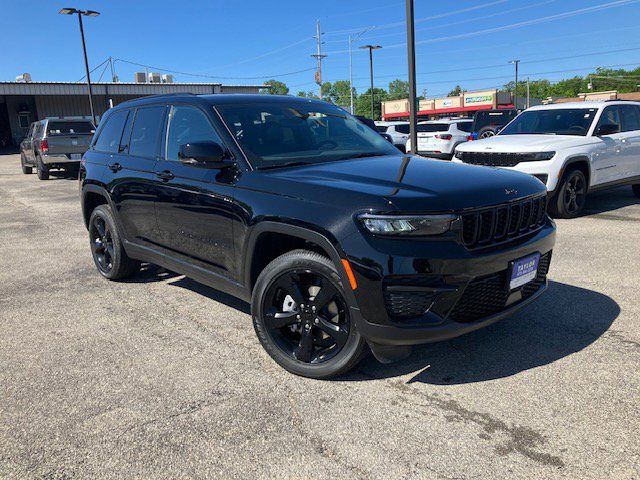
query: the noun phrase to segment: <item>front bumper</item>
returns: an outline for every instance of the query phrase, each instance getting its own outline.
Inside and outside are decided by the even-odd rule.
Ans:
[[[547,271],[555,238],[555,226],[549,218],[543,228],[515,245],[504,245],[482,252],[469,251],[454,241],[394,241],[402,246],[389,254],[369,253],[365,260],[349,258],[359,284],[355,294],[357,305],[351,305],[350,312],[360,333],[371,343],[381,345],[405,346],[447,340],[494,323],[536,300],[547,289],[546,270],[539,269],[540,277],[526,287],[512,291],[508,290],[508,275],[513,261],[537,252],[547,261],[545,267]],[[429,308],[423,313],[402,318],[394,315],[398,311],[390,308],[389,286],[400,292],[411,292],[410,305],[420,301],[419,292],[429,296],[424,304]],[[486,296],[492,302],[489,308],[481,304]],[[370,243],[379,248],[386,246],[376,241]],[[475,313],[466,311],[477,306]],[[400,311],[408,303],[400,303]]]

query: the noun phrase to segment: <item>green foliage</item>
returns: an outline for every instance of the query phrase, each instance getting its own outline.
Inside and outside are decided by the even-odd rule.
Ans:
[[[263,84],[268,85],[272,87],[266,91],[270,94],[277,95],[285,95],[289,94],[289,89],[285,83],[274,79],[270,79]]]
[[[387,100],[392,100],[405,99],[409,97],[409,82],[399,79],[395,79],[389,83],[389,88],[388,93]]]
[[[309,98],[318,98],[317,94],[315,92],[311,91],[298,91],[298,93],[296,94],[298,97]]]
[[[359,96],[355,102],[355,113],[358,115],[362,115],[367,117],[371,117],[371,89],[369,88]],[[373,88],[374,110],[374,120],[379,120],[381,117],[381,102],[388,100],[388,94],[386,90],[379,88]]]
[[[323,91],[323,98],[327,101],[346,108],[350,107],[350,85],[348,80],[339,80],[333,83],[327,82],[323,83],[322,89]],[[354,95],[354,104],[357,96],[355,88],[353,89]]]
[[[456,85],[456,87],[451,91],[447,94],[448,97],[459,96],[463,91],[460,85]]]

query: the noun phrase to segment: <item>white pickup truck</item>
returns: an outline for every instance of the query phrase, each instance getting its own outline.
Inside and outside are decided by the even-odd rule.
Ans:
[[[521,113],[495,136],[482,140],[464,143],[456,148],[454,161],[516,170],[534,175],[547,186],[550,198],[549,209],[554,216],[565,218],[577,217],[582,213],[588,192],[630,183],[636,196],[640,197],[640,103],[625,101],[603,101],[599,102],[576,102],[532,107]]]

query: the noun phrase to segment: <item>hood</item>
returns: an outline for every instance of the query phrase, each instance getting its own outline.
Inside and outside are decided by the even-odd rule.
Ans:
[[[261,180],[262,186],[271,185],[275,194],[283,192],[296,197],[320,202],[326,205],[336,204],[343,208],[347,205],[355,210],[385,205],[385,209],[406,212],[445,212],[499,204],[546,191],[544,185],[532,176],[518,172],[494,168],[469,165],[405,155],[381,156],[259,172],[269,177],[269,181]]]
[[[575,147],[594,143],[594,137],[577,136],[567,135],[526,135],[499,135],[485,139],[463,143],[456,148],[457,151],[468,152],[480,152],[491,151],[503,153],[511,153],[553,151],[559,149]]]

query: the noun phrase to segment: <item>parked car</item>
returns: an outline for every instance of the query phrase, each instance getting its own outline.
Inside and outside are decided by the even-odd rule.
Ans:
[[[63,168],[69,171],[77,172],[82,154],[88,149],[95,129],[91,121],[79,119],[61,118],[49,118],[32,123],[26,136],[20,144],[21,164],[23,173],[30,174],[35,166],[39,180],[45,180],[49,178],[49,173],[51,169]]]
[[[467,141],[471,129],[472,121],[469,119],[442,119],[417,123],[417,142],[418,144],[417,153],[425,156],[450,160],[452,157],[456,146]],[[411,147],[411,143],[409,139],[406,144],[406,151],[410,151]]]
[[[379,132],[374,121],[371,119],[367,117],[360,115],[354,115],[357,119],[370,128],[375,131],[386,140],[390,143],[394,144],[393,143],[393,140],[390,134]]]
[[[286,96],[244,95],[182,95],[145,97],[125,102],[107,112],[80,166],[81,203],[94,261],[99,273],[111,281],[129,277],[138,270],[141,262],[152,262],[250,302],[253,325],[261,344],[278,364],[296,374],[322,379],[346,372],[357,364],[369,346],[378,359],[386,363],[409,355],[411,345],[449,339],[493,323],[537,299],[544,292],[556,228],[545,212],[546,191],[537,179],[519,173],[437,161],[403,154],[339,107],[325,102]]]
[[[474,114],[472,127],[468,140],[475,140],[487,138],[495,135],[506,125],[517,116],[518,113],[516,109],[497,109],[493,110],[478,111]]]
[[[388,134],[391,138],[393,144],[403,152],[406,152],[406,143],[409,138],[410,127],[409,122],[403,121],[377,121],[375,124],[378,131],[383,134]]]
[[[527,109],[501,130],[497,136],[459,146],[456,150],[456,161],[472,164],[501,167],[528,173],[538,178],[548,188],[550,200],[549,207],[552,214],[562,218],[573,218],[582,214],[588,192],[627,184],[631,185],[636,196],[640,197],[640,102],[603,101],[599,102],[580,102],[538,106]]]

